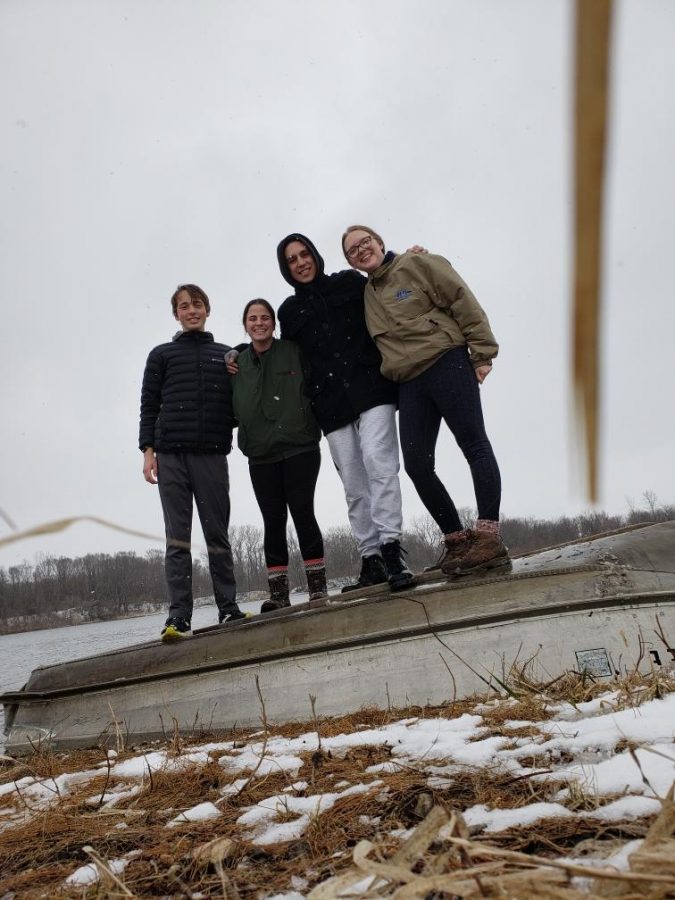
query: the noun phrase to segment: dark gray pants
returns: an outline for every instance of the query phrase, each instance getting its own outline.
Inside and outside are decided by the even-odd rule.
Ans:
[[[234,577],[232,553],[228,537],[230,511],[228,466],[226,456],[220,454],[176,453],[157,453],[158,482],[164,517],[167,543],[165,561],[165,572],[170,605],[168,617],[180,617],[190,623],[193,609],[192,586],[192,558],[190,548],[194,496],[207,547],[210,572],[213,584],[214,594],[220,618],[236,609],[236,586]]]

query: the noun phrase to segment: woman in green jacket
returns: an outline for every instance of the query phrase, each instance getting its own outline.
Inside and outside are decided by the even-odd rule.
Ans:
[[[237,357],[238,373],[232,380],[234,412],[238,425],[238,445],[243,454],[248,457],[251,480],[264,523],[264,548],[271,597],[261,607],[262,612],[289,606],[287,520],[289,510],[295,526],[306,573],[310,600],[327,594],[323,540],[314,512],[314,494],[320,466],[320,429],[313,417],[305,391],[302,363],[298,346],[292,342],[273,338],[277,319],[273,308],[265,299],[253,299],[246,304],[243,315],[243,325],[252,343]]]

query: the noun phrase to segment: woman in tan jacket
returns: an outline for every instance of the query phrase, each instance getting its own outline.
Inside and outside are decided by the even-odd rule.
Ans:
[[[405,468],[427,510],[443,532],[446,548],[441,570],[448,575],[470,573],[510,563],[499,529],[501,482],[499,468],[484,427],[479,388],[491,370],[498,348],[486,315],[467,285],[444,258],[435,254],[388,253],[380,236],[368,226],[352,225],[343,234],[342,247],[349,264],[369,276],[365,292],[366,325],[382,356],[382,374],[399,384],[399,429]],[[478,510],[478,520],[474,529],[464,529],[452,499],[435,472],[435,450],[441,419],[445,420],[470,466]]]

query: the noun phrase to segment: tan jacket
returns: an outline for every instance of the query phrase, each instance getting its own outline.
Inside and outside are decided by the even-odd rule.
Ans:
[[[384,376],[396,382],[408,381],[425,371],[447,350],[467,345],[473,366],[489,365],[498,352],[498,346],[485,313],[469,288],[445,258],[434,254],[404,253],[385,263],[369,276],[365,292],[365,307],[367,327],[383,358],[381,370]]]

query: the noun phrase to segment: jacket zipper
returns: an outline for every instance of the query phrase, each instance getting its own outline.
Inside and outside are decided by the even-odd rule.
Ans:
[[[198,447],[204,448],[204,414],[204,393],[202,359],[202,343],[198,336],[196,338],[196,345],[198,376],[198,395],[199,399],[198,414]]]

